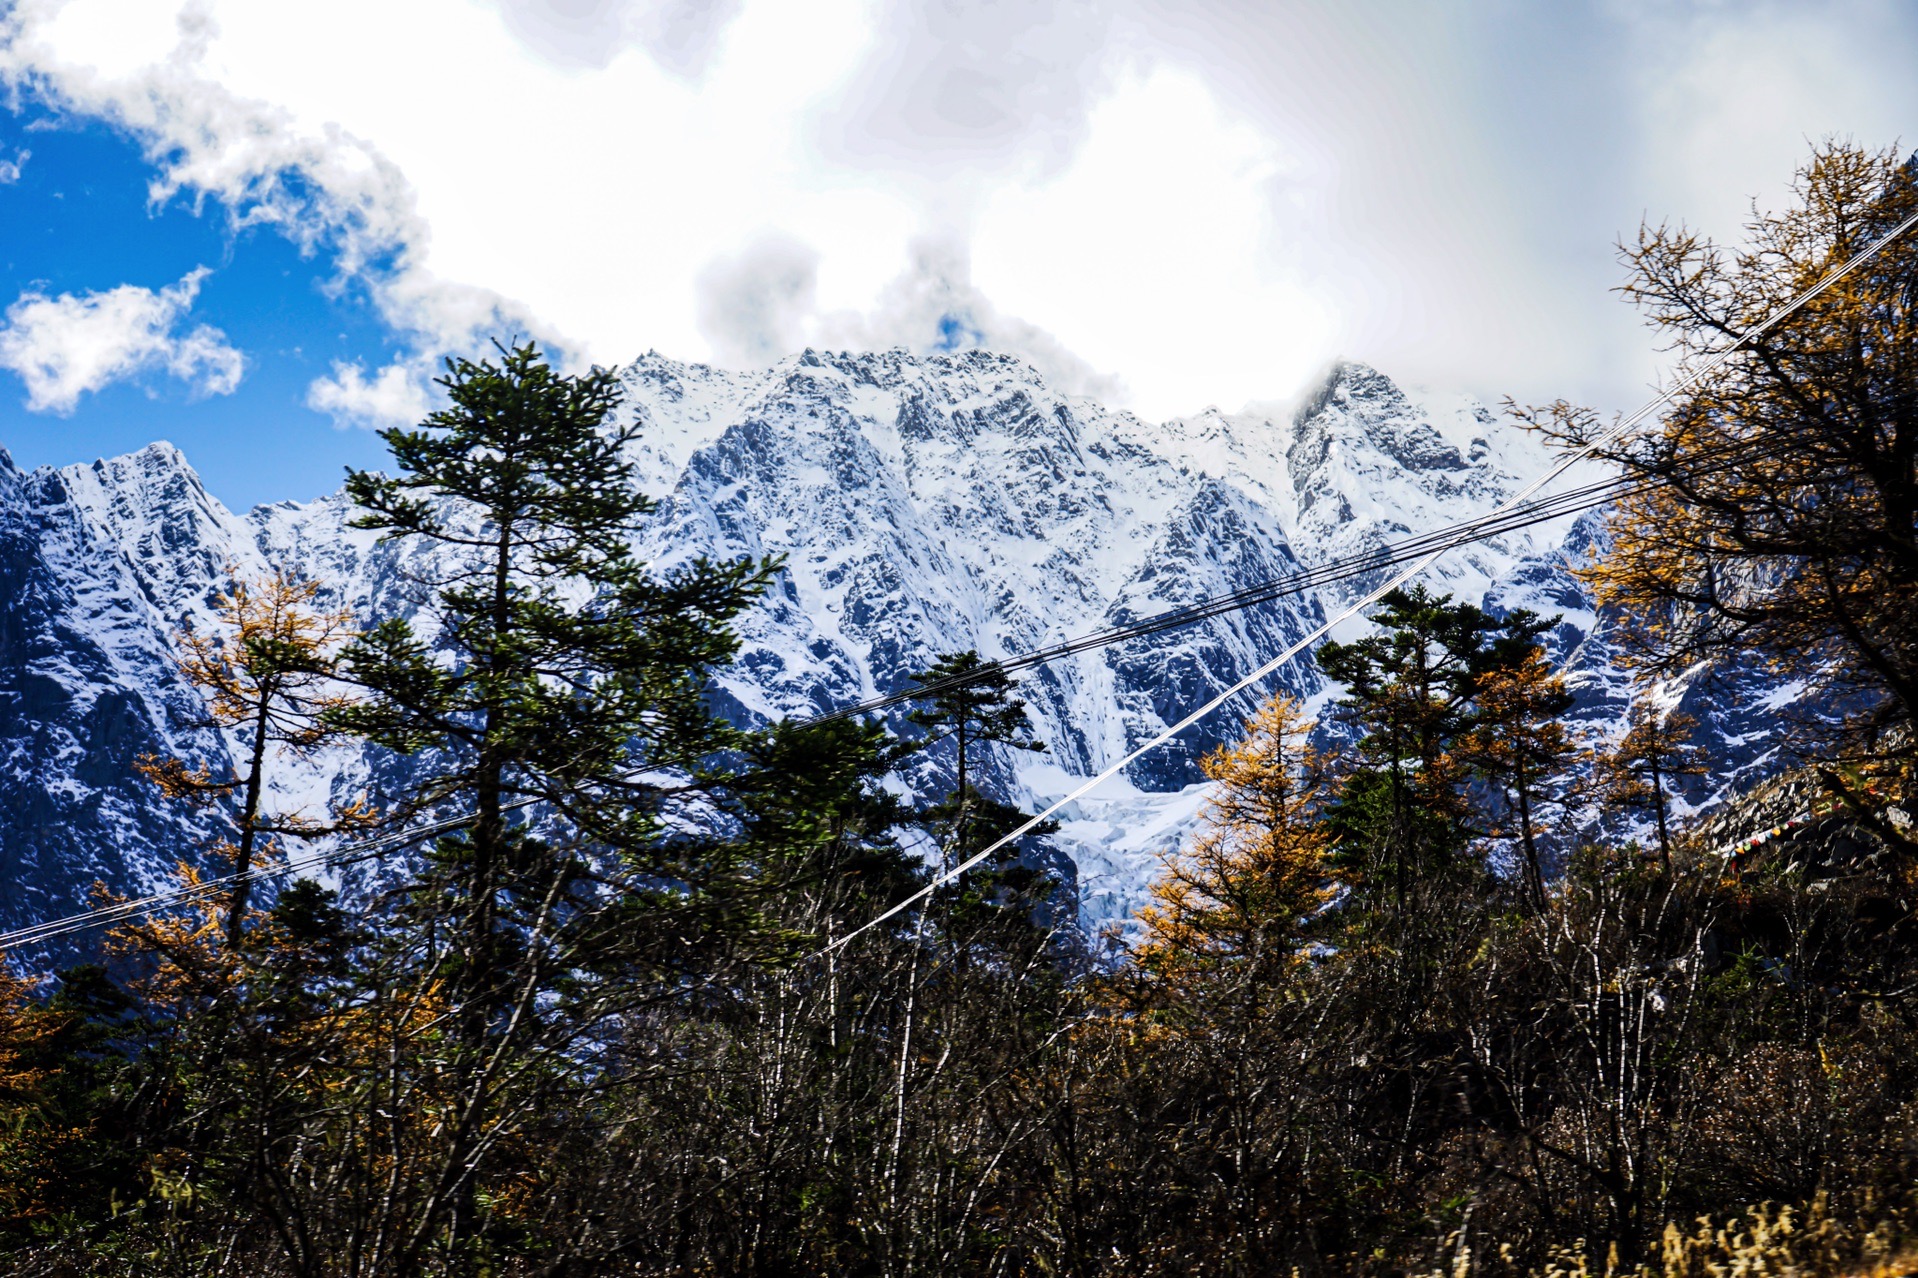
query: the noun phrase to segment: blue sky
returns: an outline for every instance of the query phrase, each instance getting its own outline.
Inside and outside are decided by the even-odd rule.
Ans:
[[[344,465],[377,466],[384,450],[371,431],[336,425],[330,416],[306,407],[308,386],[337,360],[385,362],[397,345],[356,280],[341,285],[332,252],[322,249],[305,255],[273,226],[236,227],[223,202],[182,193],[154,206],[147,193],[154,170],[136,140],[103,123],[27,109],[0,113],[0,143],[8,156],[29,152],[16,180],[0,187],[0,295],[9,301],[27,293],[87,295],[130,284],[158,292],[201,267],[208,271],[191,308],[190,325],[210,325],[243,354],[246,367],[235,391],[208,395],[162,368],[148,368],[83,395],[69,412],[30,411],[20,382],[0,374],[0,442],[20,466],[59,465],[127,452],[160,438],[183,448],[213,492],[238,509],[265,500],[312,498],[337,488]]]
[[[197,269],[207,269],[189,322],[216,327],[247,362],[233,393],[201,393],[163,368],[147,368],[82,396],[70,412],[29,411],[21,383],[0,375],[0,441],[20,466],[92,461],[167,438],[184,449],[213,493],[238,510],[260,502],[315,497],[338,487],[342,466],[376,466],[385,453],[375,435],[342,425],[304,405],[309,385],[338,359],[387,360],[396,344],[356,281],[341,282],[330,250],[302,253],[273,226],[236,226],[224,202],[182,193],[155,205],[147,195],[154,168],[134,138],[103,123],[26,108],[0,112],[0,143],[9,155],[28,152],[17,178],[0,189],[0,297],[85,295],[132,284],[158,292]]]
[[[1360,359],[1412,384],[1536,402],[1564,395],[1608,412],[1633,409],[1665,368],[1654,338],[1617,299],[1613,243],[1647,218],[1680,220],[1734,242],[1751,205],[1777,207],[1811,140],[1843,135],[1871,147],[1918,143],[1918,7],[1907,0],[1182,0],[406,0],[0,0],[0,366],[0,440],[22,465],[83,461],[171,438],[230,506],[329,492],[344,466],[378,464],[377,426],[418,420],[441,355],[480,352],[499,334],[533,335],[570,363],[620,364],[644,352],[758,368],[800,349],[984,345],[1025,357],[1059,386],[1155,417],[1292,400],[1334,359]]]

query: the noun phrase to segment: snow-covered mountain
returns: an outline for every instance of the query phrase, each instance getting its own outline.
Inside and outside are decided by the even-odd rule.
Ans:
[[[761,373],[733,373],[647,354],[624,370],[628,406],[644,425],[633,457],[660,507],[641,537],[649,561],[783,553],[788,570],[743,624],[740,660],[720,680],[724,708],[740,718],[805,716],[895,690],[942,653],[970,648],[1005,656],[1241,588],[1490,510],[1550,464],[1540,444],[1468,399],[1411,393],[1363,365],[1339,365],[1299,407],[1151,422],[1053,391],[1022,361],[985,352],[831,354],[807,351]],[[328,599],[369,620],[415,610],[403,552],[351,527],[343,496],[232,513],[206,492],[179,451],[160,443],[124,458],[22,474],[0,452],[0,746],[0,926],[17,926],[78,905],[94,878],[119,888],[153,885],[211,834],[165,804],[131,768],[142,752],[170,752],[217,763],[224,744],[197,723],[197,701],[172,664],[172,635],[214,623],[209,602],[228,574],[288,565],[327,584]],[[991,785],[1029,805],[1064,793],[1309,631],[1369,584],[1360,580],[1075,657],[1031,673],[1022,690],[1049,755],[994,758]],[[1282,685],[1309,699],[1325,689],[1305,658],[1065,813],[1058,842],[1076,864],[1086,914],[1094,920],[1126,913],[1200,801],[1196,756],[1232,731],[1255,697]],[[1593,531],[1545,524],[1453,553],[1434,572],[1436,586],[1467,598],[1567,613],[1563,650],[1594,673],[1603,637],[1567,565]],[[282,775],[280,803],[310,803],[380,782],[357,752]],[[948,785],[950,760],[934,752],[901,782],[924,794]],[[1593,685],[1590,703],[1602,715],[1617,689]]]
[[[1723,669],[1700,665],[1679,675],[1636,690],[1622,662],[1611,619],[1595,613],[1592,597],[1572,573],[1606,546],[1605,511],[1596,509],[1578,517],[1558,546],[1514,565],[1486,594],[1482,604],[1494,614],[1525,607],[1543,616],[1561,618],[1555,633],[1547,638],[1548,651],[1578,702],[1566,717],[1594,741],[1619,732],[1635,693],[1646,695],[1662,712],[1678,711],[1696,720],[1695,740],[1707,748],[1712,766],[1708,775],[1676,779],[1671,810],[1680,820],[1742,794],[1757,782],[1814,755],[1821,735],[1843,713],[1801,681],[1784,678],[1758,663]],[[1649,839],[1648,820],[1612,834]]]

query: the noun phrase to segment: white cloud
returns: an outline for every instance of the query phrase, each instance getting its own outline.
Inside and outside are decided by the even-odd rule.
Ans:
[[[215,328],[202,324],[182,333],[175,330],[189,310],[208,271],[203,267],[158,292],[126,284],[110,290],[52,297],[37,291],[24,292],[6,311],[6,327],[0,330],[0,366],[17,374],[26,385],[29,410],[71,413],[82,395],[145,372],[162,371],[188,384],[195,395],[229,394],[237,388],[244,370],[244,356]]]
[[[327,243],[338,253],[343,275],[363,275],[390,325],[443,348],[477,348],[492,333],[533,327],[531,315],[482,283],[446,280],[426,261],[434,231],[418,210],[414,185],[378,146],[344,128],[328,111],[309,119],[289,93],[247,93],[219,60],[233,51],[223,33],[236,17],[242,31],[263,38],[289,34],[246,28],[247,13],[226,14],[199,0],[25,0],[0,19],[0,75],[17,87],[29,82],[71,110],[112,120],[144,138],[157,170],[149,191],[156,202],[180,192],[219,197],[241,223],[274,225],[305,248]],[[272,80],[275,60],[284,63],[287,89],[307,88],[317,68],[290,46],[259,63]],[[335,44],[328,61],[337,67],[350,56],[339,44],[350,33],[332,28],[305,32],[316,51]],[[362,87],[347,80],[335,81],[351,95]],[[428,44],[433,35],[423,30],[408,34]]]
[[[1722,234],[1726,203],[1781,190],[1805,138],[1846,131],[1874,145],[1918,108],[1918,22],[1904,0],[1753,0],[1748,4],[1584,0],[1518,15],[1505,0],[1359,0],[1337,6],[1250,0],[811,0],[340,0],[306,7],[245,0],[17,0],[0,13],[0,80],[133,130],[151,148],[158,192],[208,193],[306,243],[330,242],[415,354],[483,351],[487,335],[524,332],[578,360],[619,363],[645,350],[757,363],[800,344],[987,341],[1033,358],[1079,386],[1125,387],[1152,414],[1287,395],[1332,353],[1370,360],[1396,374],[1490,394],[1583,395],[1619,407],[1656,372],[1653,343],[1615,298],[1611,242],[1649,215],[1702,218]],[[359,403],[385,372],[327,378],[340,404]]]
[[[1339,352],[1331,308],[1286,261],[1285,244],[1277,241],[1271,210],[1295,182],[1296,163],[1261,133],[1224,113],[1196,76],[1164,70],[1129,80],[1090,115],[1086,142],[1069,167],[1050,180],[1001,188],[988,196],[974,226],[975,275],[983,292],[1018,314],[1050,317],[1059,340],[1096,366],[1120,370],[1140,407],[1156,416],[1195,410],[1208,401],[1233,405],[1296,385]],[[1192,402],[1200,387],[1208,387],[1208,399]]]
[[[31,156],[31,152],[23,148],[16,151],[14,158],[10,161],[0,159],[0,185],[12,184],[20,179],[24,166]]]
[[[0,25],[0,70],[17,84],[32,77],[71,109],[113,118],[146,138],[161,175],[155,192],[208,191],[297,236],[332,239],[348,271],[365,270],[387,321],[434,350],[483,350],[487,335],[528,331],[577,356],[615,363],[649,347],[700,354],[693,296],[702,263],[771,229],[784,229],[871,278],[867,251],[910,230],[911,212],[876,188],[810,190],[791,153],[803,107],[858,54],[862,0],[790,7],[764,0],[695,87],[634,46],[616,54],[603,71],[563,66],[526,46],[494,8],[458,0],[344,0],[319,8],[149,0],[22,0]],[[849,274],[838,260],[821,277],[828,293]],[[767,228],[766,212],[776,208],[785,227]]]
[[[929,237],[910,244],[907,267],[881,291],[869,310],[844,310],[817,315],[811,326],[813,344],[829,348],[877,349],[901,346],[918,351],[959,349],[974,346],[1017,353],[1035,366],[1054,386],[1068,393],[1090,395],[1113,403],[1129,398],[1126,382],[1115,375],[1098,370],[1047,331],[1018,317],[1006,315],[974,282],[971,261],[963,242],[955,237]]]
[[[1894,6],[1875,0],[1845,6],[1847,22],[1832,22],[1833,6],[1760,1],[1751,5],[1738,25],[1709,21],[1708,15],[1682,6],[1633,8],[1628,32],[1643,56],[1635,118],[1641,129],[1662,133],[1666,145],[1646,151],[1638,165],[1644,184],[1665,194],[1687,222],[1717,236],[1736,236],[1756,201],[1761,208],[1776,208],[1786,194],[1785,177],[1806,158],[1808,141],[1838,134],[1875,147],[1888,145],[1911,126],[1918,95],[1911,90],[1913,49],[1910,42],[1869,36],[1897,26]],[[1915,11],[1904,5],[1906,23]]]
[[[1102,0],[1025,0],[956,4],[946,0],[900,0],[876,8],[870,58],[864,61],[813,125],[815,134],[826,153],[880,172],[926,175],[944,203],[965,205],[981,172],[1053,171],[1068,162],[1084,136],[1089,113],[1110,88],[1105,57],[1119,5]]]
[[[370,379],[361,364],[333,363],[331,375],[311,382],[306,399],[307,406],[332,417],[341,426],[356,425],[370,428],[415,425],[430,412],[427,370],[416,362],[399,361],[379,369]]]
[[[305,9],[207,1],[171,6],[160,0],[21,0],[0,24],[0,75],[49,93],[70,109],[115,120],[145,139],[158,170],[154,193],[207,192],[303,241],[335,244],[346,272],[363,272],[384,317],[423,353],[480,349],[494,333],[526,332],[579,361],[621,362],[648,348],[696,357],[764,358],[791,341],[816,340],[896,327],[900,290],[925,272],[921,243],[965,238],[928,206],[925,186],[864,163],[842,165],[822,157],[821,121],[856,129],[861,107],[847,95],[879,34],[869,0],[613,3],[573,0],[423,0],[400,7],[369,0]],[[744,338],[763,261],[765,244],[796,246],[816,261],[803,297],[780,303]],[[1032,338],[1028,354],[1063,364],[1037,324],[994,323],[1003,341]],[[335,378],[328,402],[358,389]],[[1021,106],[994,127],[1017,131]]]
[[[715,56],[724,33],[743,8],[743,0],[495,0],[507,27],[533,51],[563,68],[604,69],[624,48],[634,45],[644,48],[665,71],[693,80],[700,78]]]
[[[762,367],[799,348],[948,350],[978,346],[1019,353],[1061,390],[1117,402],[1128,397],[1123,380],[1095,369],[1044,329],[1003,313],[973,282],[970,259],[963,242],[951,237],[928,237],[911,243],[905,268],[882,289],[867,309],[821,310],[818,298],[819,255],[796,240],[772,237],[754,243],[743,253],[713,262],[699,277],[699,322],[719,364],[742,369]]]
[[[698,276],[697,320],[719,363],[745,368],[765,366],[806,343],[809,323],[816,315],[819,254],[791,237],[769,236],[750,245],[744,252],[710,262]]]

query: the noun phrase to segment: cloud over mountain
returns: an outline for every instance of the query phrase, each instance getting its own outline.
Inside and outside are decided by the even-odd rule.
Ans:
[[[1610,244],[1645,215],[1691,217],[1734,237],[1746,199],[1780,191],[1806,137],[1839,131],[1884,144],[1918,106],[1918,23],[1908,7],[1871,0],[1734,6],[1569,5],[1519,20],[1494,0],[1439,7],[1394,0],[1338,5],[1079,0],[953,5],[934,0],[427,0],[274,7],[219,0],[19,0],[0,19],[0,76],[18,92],[131,131],[149,148],[156,191],[212,195],[242,225],[268,224],[337,253],[341,276],[364,289],[408,357],[474,347],[494,332],[532,333],[573,357],[609,362],[646,347],[752,365],[815,341],[901,341],[923,351],[972,336],[1113,390],[1153,417],[1293,394],[1332,358],[1349,355],[1492,396],[1570,394],[1618,406],[1656,373],[1653,345],[1615,298]],[[966,296],[927,323],[899,303],[945,287]]]
[[[8,307],[0,337],[0,366],[15,372],[25,382],[28,409],[70,414],[82,397],[115,382],[157,370],[186,383],[197,395],[230,394],[240,383],[246,361],[218,329],[202,324],[186,328],[182,325],[208,272],[202,267],[158,291],[129,284],[98,292],[48,294],[28,291]]]

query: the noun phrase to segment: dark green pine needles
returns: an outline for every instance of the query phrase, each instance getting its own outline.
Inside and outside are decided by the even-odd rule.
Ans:
[[[637,488],[624,450],[638,428],[612,421],[622,390],[611,370],[560,376],[531,343],[500,349],[500,363],[450,359],[440,380],[450,403],[416,428],[383,431],[399,474],[350,472],[346,492],[367,511],[354,522],[401,544],[404,568],[427,592],[428,628],[397,618],[374,626],[346,650],[346,666],[370,696],[338,716],[341,725],[417,762],[410,806],[472,812],[472,825],[439,841],[413,907],[434,922],[414,934],[446,937],[421,957],[440,974],[457,1051],[458,1108],[435,1202],[456,1255],[477,1230],[471,1186],[484,1157],[504,1066],[565,1047],[645,986],[634,969],[671,968],[688,935],[715,931],[702,885],[732,878],[720,839],[675,836],[667,810],[724,781],[713,762],[746,738],[712,713],[705,698],[711,670],[730,661],[738,644],[730,623],[765,588],[775,561],[694,562],[666,573],[651,572],[629,548],[637,523],[655,507]],[[530,822],[510,805],[536,801]]]

